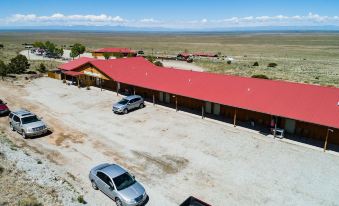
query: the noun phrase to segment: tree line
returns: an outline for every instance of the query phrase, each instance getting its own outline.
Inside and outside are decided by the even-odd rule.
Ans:
[[[52,55],[63,56],[64,53],[62,45],[59,49],[57,46],[57,45],[49,41],[44,42],[38,41],[33,44],[34,47],[46,50],[48,53]],[[79,56],[85,52],[86,51],[86,47],[83,45],[79,43],[75,43],[75,44],[70,46],[71,48],[70,57],[74,58]]]
[[[46,50],[47,52],[48,53],[55,56],[62,56],[64,52],[62,47],[58,48],[57,45],[49,41],[46,41],[45,43],[38,41],[33,44],[34,47]]]

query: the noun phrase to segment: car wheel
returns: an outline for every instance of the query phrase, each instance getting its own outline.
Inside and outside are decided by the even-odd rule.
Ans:
[[[24,139],[27,139],[27,136],[25,132],[23,130],[21,134]]]
[[[10,122],[10,127],[11,131],[15,131],[15,130],[12,124]]]
[[[123,110],[123,113],[126,114],[128,113],[128,109],[127,108]]]
[[[98,188],[95,182],[92,180],[91,183],[92,187],[94,190],[98,190]]]
[[[139,106],[140,109],[144,107],[144,104],[142,102]]]
[[[117,197],[115,201],[117,206],[123,206],[121,200],[118,198]]]

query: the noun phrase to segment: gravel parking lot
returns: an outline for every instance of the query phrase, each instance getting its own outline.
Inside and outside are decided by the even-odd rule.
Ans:
[[[20,54],[25,56],[30,60],[52,60],[60,62],[67,62],[61,59],[57,59],[45,57],[41,55],[38,55],[34,53],[32,53],[28,50],[24,50],[20,52]],[[70,56],[70,54],[71,50],[64,50],[63,56],[61,57],[68,59],[73,59]],[[79,55],[82,57],[92,57],[92,54],[87,52],[84,52],[86,53]],[[76,59],[79,57],[74,58]]]
[[[36,148],[63,173],[71,173],[76,179],[77,186],[83,189],[85,199],[89,205],[112,205],[112,201],[100,192],[91,189],[88,179],[88,172],[94,165],[105,162],[115,162],[130,170],[145,187],[150,197],[149,206],[167,206],[178,205],[189,196],[193,195],[213,205],[339,205],[339,156],[279,141],[255,132],[251,132],[239,127],[235,128],[226,124],[203,120],[199,117],[160,106],[149,104],[143,109],[134,111],[126,115],[114,115],[111,110],[111,105],[122,97],[113,92],[91,87],[91,91],[64,84],[60,81],[47,78],[41,78],[28,82],[7,83],[0,82],[0,97],[7,101],[12,110],[24,107],[43,117],[53,131],[51,135],[34,139],[22,140],[19,135],[7,131],[11,138],[17,141],[25,141],[28,146]],[[7,124],[5,118],[0,118],[0,124]]]

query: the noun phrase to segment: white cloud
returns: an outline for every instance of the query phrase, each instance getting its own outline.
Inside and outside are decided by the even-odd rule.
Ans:
[[[49,16],[39,16],[35,14],[29,14],[25,15],[21,14],[16,14],[6,18],[5,20],[8,24],[31,25],[104,25],[108,25],[125,23],[126,20],[119,16],[110,16],[105,14],[97,15],[65,15],[61,13],[56,13]]]
[[[201,23],[207,23],[209,21],[205,18],[201,20]]]
[[[157,20],[153,18],[145,18],[137,20],[131,20],[125,19],[119,16],[113,16],[105,14],[95,15],[81,15],[77,14],[71,15],[67,15],[60,13],[55,13],[48,16],[41,16],[34,14],[16,14],[0,20],[0,25],[21,26],[47,26],[51,25],[56,26],[82,25],[99,26],[112,26],[117,25],[136,26],[143,27],[141,26],[149,27],[158,26],[172,28],[217,28],[238,27],[261,26],[284,26],[327,25],[335,25],[339,26],[339,16],[323,16],[312,13],[302,16],[303,15],[287,16],[283,15],[267,16],[256,16],[234,17],[223,19],[217,19],[213,20],[204,18],[200,20]]]
[[[141,19],[140,22],[145,23],[153,23],[160,22],[152,18],[147,18],[145,19]]]

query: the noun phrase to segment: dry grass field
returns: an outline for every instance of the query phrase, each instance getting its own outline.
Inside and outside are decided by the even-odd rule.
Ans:
[[[339,87],[339,33],[300,33],[278,34],[266,34],[246,33],[238,34],[230,33],[226,34],[220,33],[209,34],[197,33],[192,34],[184,33],[105,33],[75,32],[3,32],[0,32],[0,44],[4,44],[5,48],[0,50],[0,59],[7,61],[17,53],[23,49],[22,43],[31,43],[35,41],[51,41],[60,45],[69,45],[78,42],[84,44],[88,50],[91,50],[103,47],[129,47],[137,50],[142,49],[148,54],[170,55],[174,55],[185,50],[192,52],[213,52],[232,57],[235,59],[235,63],[229,64],[225,61],[214,61],[207,59],[195,61],[195,64],[204,67],[206,71],[222,73],[245,76],[251,76],[255,74],[263,74],[267,76],[271,79],[275,79]],[[59,63],[51,61],[46,62],[48,68],[53,68]],[[267,68],[268,63],[276,63],[279,65],[275,68]],[[32,62],[32,68],[36,67],[40,62]],[[259,62],[258,68],[253,66],[253,62]]]

